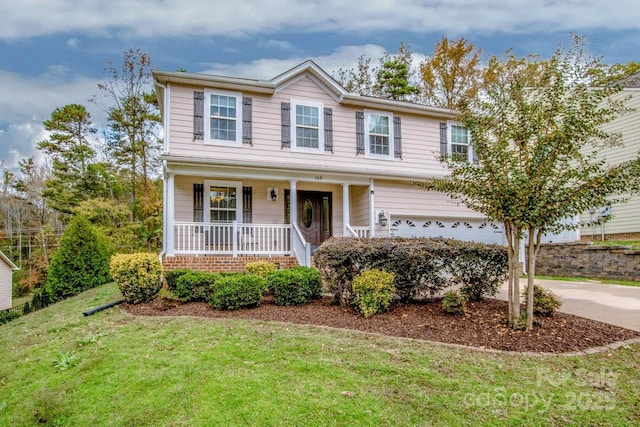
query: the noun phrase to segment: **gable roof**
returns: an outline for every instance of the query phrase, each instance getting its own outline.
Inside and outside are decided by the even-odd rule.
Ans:
[[[0,259],[6,263],[12,270],[19,270],[19,269],[5,254],[0,251]]]
[[[312,60],[307,60],[269,80],[252,79],[196,73],[176,72],[169,72],[157,70],[151,70],[156,86],[158,99],[161,109],[163,108],[165,83],[174,83],[204,87],[214,87],[220,89],[232,90],[272,95],[281,89],[305,75],[310,77],[341,104],[376,109],[391,109],[395,111],[444,118],[454,118],[454,111],[447,109],[403,101],[360,95],[349,92]]]

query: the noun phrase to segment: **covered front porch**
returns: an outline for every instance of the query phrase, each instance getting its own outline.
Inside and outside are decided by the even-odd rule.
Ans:
[[[283,172],[265,172],[230,170],[206,170],[173,166],[165,172],[164,257],[204,256],[245,257],[294,257],[299,265],[310,266],[312,251],[330,237],[373,237],[380,228],[377,224],[374,206],[374,184],[372,179],[365,180],[360,178],[297,174],[296,178],[282,179]]]

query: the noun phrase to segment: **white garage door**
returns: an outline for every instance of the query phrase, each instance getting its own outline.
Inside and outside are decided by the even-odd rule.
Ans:
[[[406,237],[437,237],[452,238],[465,241],[472,241],[484,243],[506,244],[502,225],[475,219],[441,219],[410,217],[401,217],[391,216],[390,229],[391,236]]]

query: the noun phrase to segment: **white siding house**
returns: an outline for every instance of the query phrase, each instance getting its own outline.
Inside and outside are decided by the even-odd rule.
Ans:
[[[8,309],[12,307],[12,275],[13,271],[18,269],[15,265],[7,256],[0,252],[0,310]]]

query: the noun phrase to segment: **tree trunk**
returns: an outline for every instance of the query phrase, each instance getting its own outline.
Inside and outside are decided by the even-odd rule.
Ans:
[[[528,275],[527,284],[527,315],[526,330],[528,331],[533,328],[534,312],[534,298],[535,252],[535,230],[530,228],[528,231],[527,263],[527,271]]]
[[[508,321],[511,326],[515,326],[519,319],[520,315],[519,281],[519,248],[520,242],[519,233],[515,226],[509,222],[505,222],[504,224],[508,245],[509,284],[508,285],[508,308],[509,312],[508,317]]]

